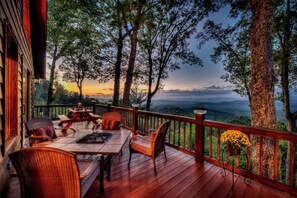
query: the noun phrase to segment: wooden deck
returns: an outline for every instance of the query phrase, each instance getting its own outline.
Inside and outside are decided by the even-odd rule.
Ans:
[[[156,160],[158,175],[154,174],[152,161],[150,158],[137,154],[133,154],[131,164],[129,169],[127,165],[128,161],[128,150],[127,145],[122,155],[115,158],[113,162],[110,182],[105,179],[105,192],[102,196],[99,192],[99,183],[95,182],[87,194],[86,198],[105,197],[162,197],[166,198],[181,197],[212,197],[216,198],[221,197],[278,197],[283,198],[292,196],[253,181],[251,185],[246,185],[242,176],[235,175],[235,179],[234,191],[232,191],[232,175],[228,170],[225,178],[221,174],[222,168],[213,165],[208,163],[196,163],[193,157],[171,148],[167,147],[167,154],[168,160],[166,163],[162,153]]]
[[[133,154],[130,168],[127,167],[129,154],[128,147],[126,143],[122,156],[118,156],[113,159],[111,174],[111,181],[105,180],[105,192],[102,196],[99,191],[99,180],[95,182],[85,197],[87,198],[114,197],[155,197],[153,198],[162,197],[168,198],[179,197],[201,197],[199,198],[210,197],[218,198],[225,197],[240,197],[253,198],[260,197],[279,198],[294,197],[287,194],[266,186],[256,182],[252,181],[251,185],[246,185],[242,176],[235,175],[235,182],[234,191],[232,191],[232,175],[228,170],[225,178],[221,174],[222,168],[216,166],[208,163],[196,163],[193,157],[167,146],[167,155],[168,161],[166,162],[163,153],[156,160],[157,169],[158,175],[154,174],[152,159],[139,154]],[[8,198],[20,198],[20,192],[18,180],[15,176],[12,180]]]

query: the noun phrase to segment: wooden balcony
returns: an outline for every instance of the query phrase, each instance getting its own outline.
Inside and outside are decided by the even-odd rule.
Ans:
[[[105,180],[105,192],[102,196],[99,191],[99,181],[95,182],[85,197],[87,198],[112,197],[166,197],[170,198],[177,197],[249,197],[267,197],[271,195],[282,198],[293,197],[288,194],[277,190],[254,181],[249,185],[245,185],[243,176],[234,175],[234,189],[232,192],[232,175],[230,171],[226,171],[226,177],[223,177],[221,173],[223,170],[222,168],[207,162],[203,163],[196,162],[193,156],[184,153],[173,148],[167,146],[167,163],[162,153],[156,160],[158,174],[154,175],[153,165],[151,159],[142,155],[134,154],[132,158],[130,169],[127,167],[129,154],[128,145],[126,143],[122,156],[118,156],[112,160],[111,181]],[[17,178],[13,178],[9,198],[16,198],[20,197],[20,190]],[[76,127],[84,124],[76,124]]]
[[[116,111],[122,114],[122,124],[131,129],[132,131],[137,130],[146,131],[151,128],[156,128],[167,119],[171,124],[167,136],[166,143],[168,147],[169,160],[165,163],[161,155],[157,160],[158,176],[154,175],[151,159],[135,155],[130,169],[127,168],[127,160],[128,149],[124,150],[124,155],[116,158],[113,163],[111,181],[106,181],[105,192],[104,196],[117,196],[129,195],[135,197],[152,195],[157,196],[188,197],[202,195],[205,197],[213,196],[220,197],[242,197],[263,196],[273,193],[282,197],[291,196],[297,196],[296,181],[296,152],[297,135],[293,133],[265,129],[204,120],[204,116],[198,115],[194,118],[163,114],[152,112],[141,111],[136,108],[132,109],[100,105],[95,105],[87,107],[93,109],[96,114],[101,114],[108,111]],[[251,160],[252,152],[254,152],[251,147],[244,149],[242,156],[234,158],[228,155],[225,150],[225,145],[221,144],[220,140],[221,132],[230,129],[240,130],[245,133],[250,137],[257,137],[259,141],[259,169],[257,173],[252,170]],[[273,144],[273,152],[270,154],[273,160],[270,166],[272,170],[272,179],[268,178],[264,173],[264,165],[263,155],[265,142],[268,137]],[[235,161],[234,170],[237,174],[245,175],[247,171],[247,177],[253,180],[251,185],[246,185],[243,181],[243,177],[236,175],[235,182],[234,191],[231,190],[231,175],[228,171],[226,177],[221,176],[222,166],[231,171],[233,159]],[[49,107],[41,107],[34,108],[33,115],[38,116],[43,115],[46,108],[52,118],[61,111],[65,111],[62,106],[57,105],[53,105]],[[94,187],[89,193],[88,197],[96,197],[100,195],[97,190],[99,186],[94,183]],[[291,154],[287,156],[282,154],[284,159],[282,164],[277,163],[279,155],[284,149],[285,144],[286,151]],[[277,170],[281,170],[289,173],[288,181],[283,180],[285,173],[282,173],[282,179],[280,179]],[[283,163],[288,161],[288,167]]]

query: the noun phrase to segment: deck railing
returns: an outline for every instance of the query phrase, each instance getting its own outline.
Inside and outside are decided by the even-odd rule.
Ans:
[[[62,104],[59,104],[55,105],[34,105],[32,111],[32,117],[37,117],[44,116],[49,117],[54,120],[57,119],[58,119],[58,115],[65,114],[67,115],[68,113],[68,109],[77,107],[77,104],[66,104],[60,105]],[[93,109],[94,107],[93,103],[88,105],[83,105],[83,107],[89,109]]]
[[[122,116],[122,124],[131,129],[133,133],[135,130],[146,131],[152,129],[156,129],[160,124],[166,120],[170,121],[170,126],[166,140],[167,145],[173,147],[186,153],[195,156],[196,161],[205,161],[227,169],[231,170],[233,163],[235,172],[249,177],[260,182],[273,187],[290,193],[297,196],[296,179],[297,161],[297,153],[296,149],[297,139],[297,134],[293,133],[246,126],[232,124],[205,120],[204,115],[196,114],[194,118],[138,110],[138,108],[123,108],[96,104],[92,108],[96,114],[103,114],[104,112],[115,111],[119,112]],[[245,133],[251,139],[255,142],[254,148],[250,147],[241,150],[241,156],[229,156],[225,149],[225,145],[221,143],[220,139],[221,135],[224,131],[230,129],[239,130]],[[62,112],[67,115],[67,110],[63,109],[66,105],[61,106],[53,105],[56,108],[62,108],[62,110],[54,110],[57,112]],[[266,156],[262,154],[270,151],[270,158],[273,161],[266,160]],[[258,164],[259,169],[252,169],[252,163]],[[38,108],[46,108],[43,106],[37,106],[33,109],[38,112]],[[56,115],[55,112],[50,115]],[[266,174],[267,169],[269,173]]]

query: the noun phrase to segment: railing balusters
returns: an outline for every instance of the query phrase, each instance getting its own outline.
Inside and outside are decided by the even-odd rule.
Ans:
[[[294,169],[294,149],[295,151],[294,147],[294,143],[291,141],[289,141],[289,151],[290,149],[289,153],[290,151],[289,159],[290,157],[289,162],[289,185],[292,186],[293,186],[294,182],[294,174],[295,176]]]
[[[250,158],[251,148],[252,147],[248,146],[247,151],[247,169],[249,172],[250,168]],[[250,134],[248,134],[248,137],[250,141]]]
[[[277,180],[277,175],[278,161],[278,156],[277,158],[278,154],[278,140],[274,138],[274,174],[273,176],[274,180]]]
[[[263,174],[263,136],[260,136],[260,144],[259,153],[260,151],[259,156],[259,160],[260,168],[259,173],[260,171],[260,176],[264,175]]]
[[[187,123],[183,122],[184,125],[183,130],[183,148],[185,148],[186,144],[186,124]]]
[[[180,133],[181,123],[182,122],[178,121],[178,146],[180,146]]]
[[[189,141],[189,150],[192,151],[192,123],[189,123],[190,127]]]
[[[212,129],[214,128],[210,127],[209,128],[209,157],[212,158]]]
[[[217,137],[218,135],[217,140],[217,160],[220,160],[220,151],[221,147],[220,140],[220,128],[217,128]]]
[[[176,144],[175,140],[176,132],[176,120],[174,120],[174,126],[173,139],[173,144],[175,145]]]

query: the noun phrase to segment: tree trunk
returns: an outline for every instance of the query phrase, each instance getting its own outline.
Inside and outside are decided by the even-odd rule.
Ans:
[[[149,67],[148,85],[147,101],[146,106],[146,111],[150,111],[151,102],[152,96],[152,86],[153,70],[153,63],[151,55],[152,54],[151,50],[148,50]]]
[[[79,91],[79,102],[82,102],[82,83],[80,83],[79,87],[78,85]]]
[[[281,65],[281,78],[282,94],[282,98],[284,115],[286,122],[286,126],[288,131],[292,131],[293,130],[292,121],[293,117],[290,111],[290,104],[289,83],[289,74],[288,70],[289,64],[290,54],[289,49],[289,42],[291,33],[290,32],[290,0],[287,0],[287,5],[285,17],[285,29],[283,41],[281,45],[282,52]]]
[[[139,23],[134,25],[131,37],[131,47],[129,59],[127,72],[126,75],[126,80],[124,88],[123,101],[124,108],[129,106],[129,99],[131,87],[132,86],[134,70],[137,47],[138,40],[137,35],[139,24]]]
[[[291,38],[291,29],[290,31],[291,23],[290,4],[290,0],[287,0],[286,4],[286,12],[284,21],[285,21],[284,35],[283,39],[279,38],[281,49],[282,56],[281,59],[281,78],[282,96],[283,108],[285,120],[286,127],[288,131],[292,132],[296,132],[296,120],[295,120],[293,115],[290,110],[290,103],[289,82],[289,70],[288,70],[290,62],[289,63],[290,57],[290,49],[289,42]],[[290,148],[288,144],[286,159],[286,184],[289,184],[290,171]]]
[[[48,105],[52,103],[53,101],[53,85],[55,77],[55,73],[56,63],[57,59],[58,59],[56,55],[57,53],[57,46],[55,46],[54,54],[53,56],[50,72],[49,86],[48,91],[48,96],[47,103]]]
[[[274,75],[272,59],[272,25],[274,4],[273,0],[250,0],[249,2],[252,12],[252,18],[250,30],[251,67],[251,100],[252,126],[274,129],[277,129],[276,120],[276,116],[274,100]],[[266,138],[264,139],[263,150],[263,173],[260,173],[259,153],[260,149],[259,138],[256,136],[251,137],[252,147],[252,156],[253,172],[258,175],[262,174],[273,180],[273,151],[274,153],[273,144],[273,140]]]
[[[122,55],[123,43],[123,39],[122,30],[123,29],[119,28],[119,34],[117,46],[117,59],[115,65],[115,72],[114,89],[113,102],[113,106],[117,106],[119,105],[120,89],[120,83],[121,67]]]

